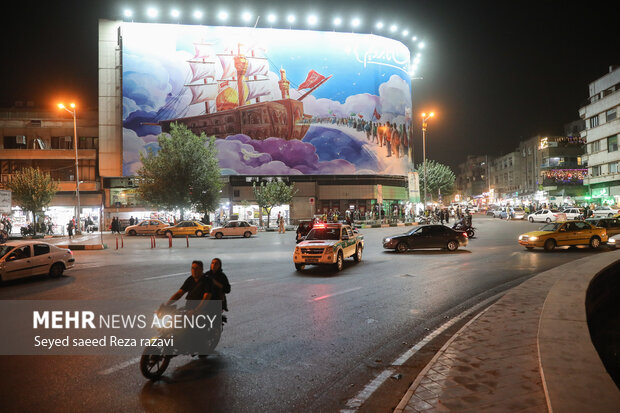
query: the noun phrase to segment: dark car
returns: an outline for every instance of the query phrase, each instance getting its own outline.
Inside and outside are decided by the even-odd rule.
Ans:
[[[313,227],[314,224],[313,221],[307,220],[309,221],[300,221],[299,225],[296,232],[296,242],[298,243],[304,240],[307,235]]]
[[[620,218],[589,218],[585,220],[590,224],[597,227],[605,228],[609,237],[616,236],[614,235],[620,234]]]
[[[404,252],[410,249],[433,248],[445,248],[451,251],[457,250],[459,246],[466,246],[468,242],[468,237],[465,232],[454,230],[444,225],[424,225],[413,229],[406,233],[398,235],[387,237],[383,239],[383,247],[386,249],[393,249],[399,252]]]

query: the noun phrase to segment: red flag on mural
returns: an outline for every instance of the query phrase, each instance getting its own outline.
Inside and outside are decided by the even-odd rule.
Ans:
[[[359,117],[362,118],[363,118],[363,115],[362,114],[358,114]]]
[[[380,120],[381,116],[380,115],[377,111],[375,107],[373,115],[377,120]]]
[[[326,78],[315,71],[314,70],[310,70],[305,81],[303,83],[299,85],[298,89],[310,89],[316,86],[320,83],[326,79]]]

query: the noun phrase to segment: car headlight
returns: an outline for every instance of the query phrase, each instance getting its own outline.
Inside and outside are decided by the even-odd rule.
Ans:
[[[384,242],[387,243],[391,242],[392,239],[388,237],[389,238],[386,238],[385,237]]]
[[[518,240],[522,240],[523,239],[523,235],[520,235],[518,238]]]
[[[608,241],[609,244],[614,244],[616,243],[616,239],[612,238],[611,237]]]
[[[538,239],[538,237],[534,236],[533,236],[528,239],[531,241],[537,241]]]

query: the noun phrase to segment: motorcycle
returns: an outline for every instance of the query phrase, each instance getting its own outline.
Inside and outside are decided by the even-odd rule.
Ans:
[[[476,228],[474,227],[463,218],[455,223],[452,228],[453,229],[458,231],[462,231],[467,233],[468,238],[474,238],[475,236],[475,230]]]
[[[34,231],[33,227],[29,224],[29,225],[20,228],[20,230],[22,237],[32,235],[34,235]]]
[[[151,342],[156,344],[145,347],[139,363],[140,370],[143,376],[152,381],[157,381],[163,374],[167,368],[172,358],[181,355],[191,355],[192,357],[197,355],[201,358],[207,357],[207,354],[198,354],[188,351],[190,339],[197,339],[196,335],[190,336],[190,334],[196,334],[196,332],[189,333],[181,329],[170,326],[162,326],[158,331],[158,335],[152,338]],[[220,329],[216,334],[205,334],[202,332],[197,332],[201,335],[198,339],[205,340],[204,344],[204,348],[215,348],[219,340],[224,324],[228,320],[222,314],[222,322],[213,326]],[[163,319],[167,316],[173,316],[186,313],[184,310],[177,309],[175,304],[170,305],[161,304],[157,312],[158,319]],[[172,347],[162,343],[176,343]]]

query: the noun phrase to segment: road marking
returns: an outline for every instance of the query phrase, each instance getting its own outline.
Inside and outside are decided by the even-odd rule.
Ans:
[[[185,274],[188,274],[188,272],[181,272],[183,273],[179,273],[164,275],[152,277],[144,278],[136,280],[134,281],[143,281],[150,280],[167,278]]]
[[[478,309],[483,307],[494,300],[505,294],[505,291],[484,300],[445,323],[426,336],[396,359],[391,365],[391,367],[397,367],[402,365],[429,342],[448,328]],[[346,404],[348,408],[340,411],[340,413],[355,413],[370,397],[394,372],[393,368],[388,368],[381,373],[360,392],[354,397],[348,400]]]
[[[357,287],[351,289],[345,290],[331,294],[329,294],[314,298],[311,300],[309,301],[319,301],[335,296],[340,295],[354,291],[361,289],[363,287]]]
[[[348,413],[355,412],[374,392],[378,388],[382,385],[384,381],[394,373],[394,371],[390,369],[386,369],[381,373],[372,381],[361,391],[354,397],[348,400],[346,404],[349,409],[341,410],[341,413]]]
[[[98,373],[100,375],[108,375],[115,372],[123,369],[140,361],[140,357],[136,357],[136,358],[131,359],[124,362],[111,367]]]

